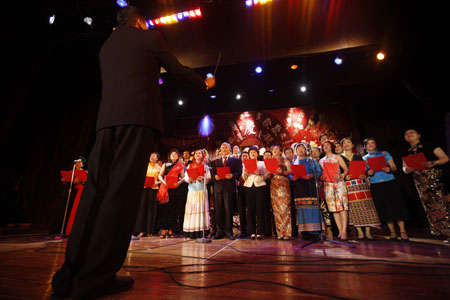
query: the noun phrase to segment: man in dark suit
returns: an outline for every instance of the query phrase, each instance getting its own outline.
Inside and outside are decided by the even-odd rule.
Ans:
[[[214,204],[216,228],[216,233],[213,239],[220,239],[225,236],[231,240],[235,239],[232,228],[233,226],[233,215],[234,209],[233,204],[236,198],[236,180],[238,180],[242,172],[242,166],[240,160],[231,156],[231,146],[227,143],[222,143],[220,148],[222,158],[216,159],[212,165],[212,176],[214,180]],[[221,178],[217,173],[217,168],[225,166],[230,167],[230,174],[227,174],[225,178]]]
[[[74,300],[89,299],[108,294],[113,294],[131,288],[134,282],[130,277],[120,277],[116,276],[124,262],[132,233],[146,176],[147,162],[154,145],[155,134],[163,131],[163,115],[158,82],[161,65],[168,72],[202,91],[215,84],[214,80],[203,81],[193,70],[180,64],[176,58],[170,51],[159,32],[147,30],[145,19],[134,7],[124,7],[117,14],[118,26],[111,34],[102,47],[100,53],[100,66],[102,78],[102,99],[99,110],[96,128],[96,140],[89,158],[89,174],[67,245],[64,265],[54,276],[52,282],[53,298],[63,298],[72,296]]]

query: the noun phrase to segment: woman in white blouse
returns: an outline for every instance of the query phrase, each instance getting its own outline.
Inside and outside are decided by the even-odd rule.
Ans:
[[[242,176],[245,181],[244,186],[247,204],[247,220],[248,232],[253,240],[256,238],[261,241],[264,228],[264,224],[263,220],[264,216],[264,205],[266,180],[266,171],[264,161],[257,161],[258,153],[258,147],[254,146],[249,149],[249,158],[256,160],[257,166],[257,170],[251,173],[245,168],[245,164],[243,164],[243,174]]]

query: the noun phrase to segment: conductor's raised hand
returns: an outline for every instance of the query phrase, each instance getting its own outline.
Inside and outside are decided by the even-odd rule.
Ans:
[[[207,87],[207,89],[209,89],[215,86],[215,78],[213,75],[212,77],[208,77],[205,79],[205,83]]]

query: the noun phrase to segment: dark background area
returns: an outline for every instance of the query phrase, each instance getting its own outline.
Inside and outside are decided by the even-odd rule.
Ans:
[[[410,127],[419,128],[424,139],[446,148],[444,120],[450,108],[446,91],[445,42],[447,23],[444,17],[444,3],[425,4],[408,1],[323,1],[279,0],[265,6],[249,8],[241,0],[143,1],[131,2],[142,9],[147,18],[155,18],[172,13],[200,7],[204,18],[158,28],[182,63],[192,67],[203,77],[214,69],[220,51],[221,59],[216,76],[218,86],[209,92],[217,95],[216,99],[210,99],[208,95],[199,95],[162,73],[162,90],[167,128],[173,130],[176,120],[209,114],[299,106],[334,106],[345,109],[359,131],[360,138],[372,136],[378,140],[379,149],[390,151],[399,167],[403,151],[408,147],[403,138],[404,131]],[[115,25],[116,1],[81,1],[65,0],[13,5],[6,17],[7,25],[2,48],[6,52],[3,71],[5,75],[1,107],[0,153],[3,160],[1,166],[1,224],[29,222],[38,230],[48,230],[54,222],[60,206],[65,204],[64,187],[60,182],[59,170],[71,168],[73,160],[81,156],[88,157],[95,135],[94,128],[101,89],[101,80],[98,65],[98,50]],[[413,226],[428,226],[410,178],[398,171],[396,176],[407,198]],[[377,62],[374,55],[380,50],[386,51],[386,60]],[[337,54],[345,60],[341,67],[332,63]],[[82,22],[85,16],[93,17],[94,25],[90,27]],[[261,65],[265,70],[259,76],[253,72],[256,65]],[[308,88],[307,93],[299,93],[298,88],[304,82]],[[244,96],[239,102],[233,98],[237,91]],[[49,25],[48,18],[55,13],[55,24]],[[296,71],[289,68],[292,62],[300,65]],[[185,105],[177,106],[178,99],[184,99]]]

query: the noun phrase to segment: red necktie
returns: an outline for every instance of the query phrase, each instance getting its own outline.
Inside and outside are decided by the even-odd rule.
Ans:
[[[227,161],[227,157],[224,157],[223,165],[226,166]]]

